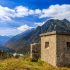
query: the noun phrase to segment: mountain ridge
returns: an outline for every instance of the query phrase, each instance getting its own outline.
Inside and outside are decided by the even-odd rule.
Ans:
[[[28,36],[23,37],[25,36],[23,36],[17,40],[12,41],[11,39],[8,43],[7,41],[6,45],[7,47],[12,48],[18,51],[15,52],[21,52],[25,54],[25,53],[29,53],[30,51],[30,44],[35,42],[36,43],[40,43],[40,36],[39,35],[43,33],[55,31],[62,32],[70,32],[70,22],[67,20],[66,19],[62,20],[55,19],[51,19],[49,20],[46,22],[44,22],[46,23],[41,26],[39,26],[30,33],[26,35]]]

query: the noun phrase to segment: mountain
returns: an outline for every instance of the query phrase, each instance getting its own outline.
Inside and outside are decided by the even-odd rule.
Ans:
[[[38,26],[38,27],[34,29],[29,32],[29,31],[25,33],[21,33],[21,34],[15,36],[9,40],[6,44],[6,46],[13,49],[17,52],[21,52],[25,54],[30,52],[30,44],[36,42],[36,43],[40,43],[40,36],[38,36],[42,33],[50,32],[54,31],[61,32],[70,32],[70,22],[67,20],[66,19],[62,20],[54,19],[50,19],[52,20],[49,20],[42,25],[43,26]]]
[[[14,50],[6,47],[1,44],[0,45],[0,51],[9,52],[16,52]]]
[[[0,44],[3,45],[12,37],[6,36],[0,36]]]
[[[5,44],[11,37],[12,36],[0,36],[0,51],[8,51],[6,52],[13,51],[11,52],[15,51],[11,49],[6,47]]]
[[[13,40],[17,40],[23,37],[25,37],[29,34],[35,29],[33,28],[31,29],[26,31],[17,35],[10,39]]]
[[[28,51],[30,47],[28,42],[26,41],[30,35],[31,35],[34,30],[35,29],[30,29],[32,30],[28,30],[24,32],[13,37],[5,44],[5,46],[16,51],[16,52],[20,52],[23,53],[27,52],[27,49]],[[29,48],[26,48],[27,47]],[[24,48],[24,49],[23,50],[23,48]]]
[[[42,26],[41,30],[42,28],[41,32],[42,30],[42,33],[55,31],[60,32],[70,32],[70,22],[67,20],[66,19],[62,20],[54,19],[56,20],[52,19],[50,20],[49,20]]]

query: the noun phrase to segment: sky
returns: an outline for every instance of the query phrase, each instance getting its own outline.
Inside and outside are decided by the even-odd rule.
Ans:
[[[70,21],[70,0],[0,0],[0,35],[3,36],[13,36],[26,31],[27,30],[34,28],[38,26],[40,26],[44,24],[48,19],[57,19],[61,20],[66,19]]]

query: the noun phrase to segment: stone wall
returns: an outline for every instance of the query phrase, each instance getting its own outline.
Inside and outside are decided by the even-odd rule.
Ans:
[[[44,35],[46,34],[43,35],[42,33],[41,40],[41,59],[44,61],[49,63],[54,66],[70,66],[70,49],[67,49],[67,42],[70,42],[70,35],[66,34],[63,34],[59,33],[61,34],[57,33],[59,34],[55,33],[50,33],[48,34]],[[45,48],[45,42],[49,42],[49,47]]]
[[[45,61],[55,66],[56,66],[56,58],[57,60],[56,55],[56,35],[49,35],[45,36],[41,36],[41,60]],[[45,48],[45,42],[49,42],[49,47],[47,48]]]
[[[48,32],[50,33],[45,33],[40,35],[41,37],[41,45],[37,43],[31,44],[31,58],[33,59],[37,59],[37,61],[40,57],[41,59],[42,60],[54,66],[70,66],[70,46],[67,48],[67,43],[69,43],[70,44],[70,33],[62,33],[52,32]]]
[[[41,58],[41,45],[38,43],[35,43],[31,44],[31,56],[32,60],[36,61],[35,60],[37,61],[37,60]]]
[[[67,49],[67,42],[70,42],[70,35],[57,35],[57,47],[56,45],[57,49],[57,57],[56,55],[57,59],[57,66],[69,66],[70,64],[70,49]]]

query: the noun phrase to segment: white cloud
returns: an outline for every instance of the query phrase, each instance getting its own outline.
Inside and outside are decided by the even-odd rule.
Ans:
[[[29,14],[29,10],[30,12],[32,11],[27,8],[23,6],[18,6],[13,9],[7,8],[9,7],[4,7],[0,5],[0,21],[4,21],[2,22],[7,21],[12,21],[12,18],[21,17],[28,16]]]
[[[34,10],[29,10],[29,15],[33,15],[34,14]]]
[[[5,21],[11,21],[11,18],[9,18],[15,16],[13,14],[16,12],[14,10],[10,9],[7,7],[2,7],[0,4],[0,20]]]
[[[25,24],[26,25],[23,25],[17,28],[19,31],[24,32],[24,31],[32,29],[34,27],[31,27]]]
[[[16,14],[15,12],[15,17],[22,17],[30,15],[40,15],[42,13],[40,9],[34,9],[36,10],[29,9],[23,6],[18,6],[15,8]]]
[[[37,14],[37,15],[42,13],[43,12],[39,9],[35,9],[35,14]]]
[[[41,26],[46,22],[35,22],[35,24],[34,22],[35,26]]]
[[[52,5],[47,9],[43,9],[42,11],[42,15],[41,13],[40,18],[49,17],[56,19],[60,19],[61,20],[65,18],[69,20],[70,22],[70,5],[65,4],[63,5]]]
[[[13,28],[0,28],[0,34],[1,36],[5,36],[6,34],[6,36],[13,35],[13,36],[19,34],[28,30],[32,29],[34,27],[31,27],[25,24],[26,25],[19,26],[21,27]]]
[[[56,19],[64,19],[65,18],[69,20],[70,22],[70,5],[66,4],[62,4],[64,5],[52,5],[48,7],[50,8],[39,10],[41,9],[37,9],[33,10],[23,6],[18,6],[13,9],[7,8],[9,7],[4,7],[0,5],[0,21],[11,21],[12,19],[13,18],[20,17],[18,18],[30,15],[34,15],[32,16],[37,15],[39,15],[36,17],[43,18],[48,17]]]
[[[20,31],[15,28],[0,28],[0,35],[2,36],[6,36],[13,35],[13,36],[18,34],[21,33]]]
[[[19,17],[28,16],[28,11],[29,13],[28,9],[29,10],[28,8],[21,6],[19,6],[15,8],[16,13],[15,14],[16,17]]]
[[[0,5],[0,20],[3,21],[11,21],[12,19],[13,18],[20,17],[18,18],[30,15],[34,15],[37,14],[37,15],[41,14],[41,10],[37,9],[35,10],[29,9],[26,7],[22,6],[18,6],[13,9],[7,8],[9,7],[4,7]]]

